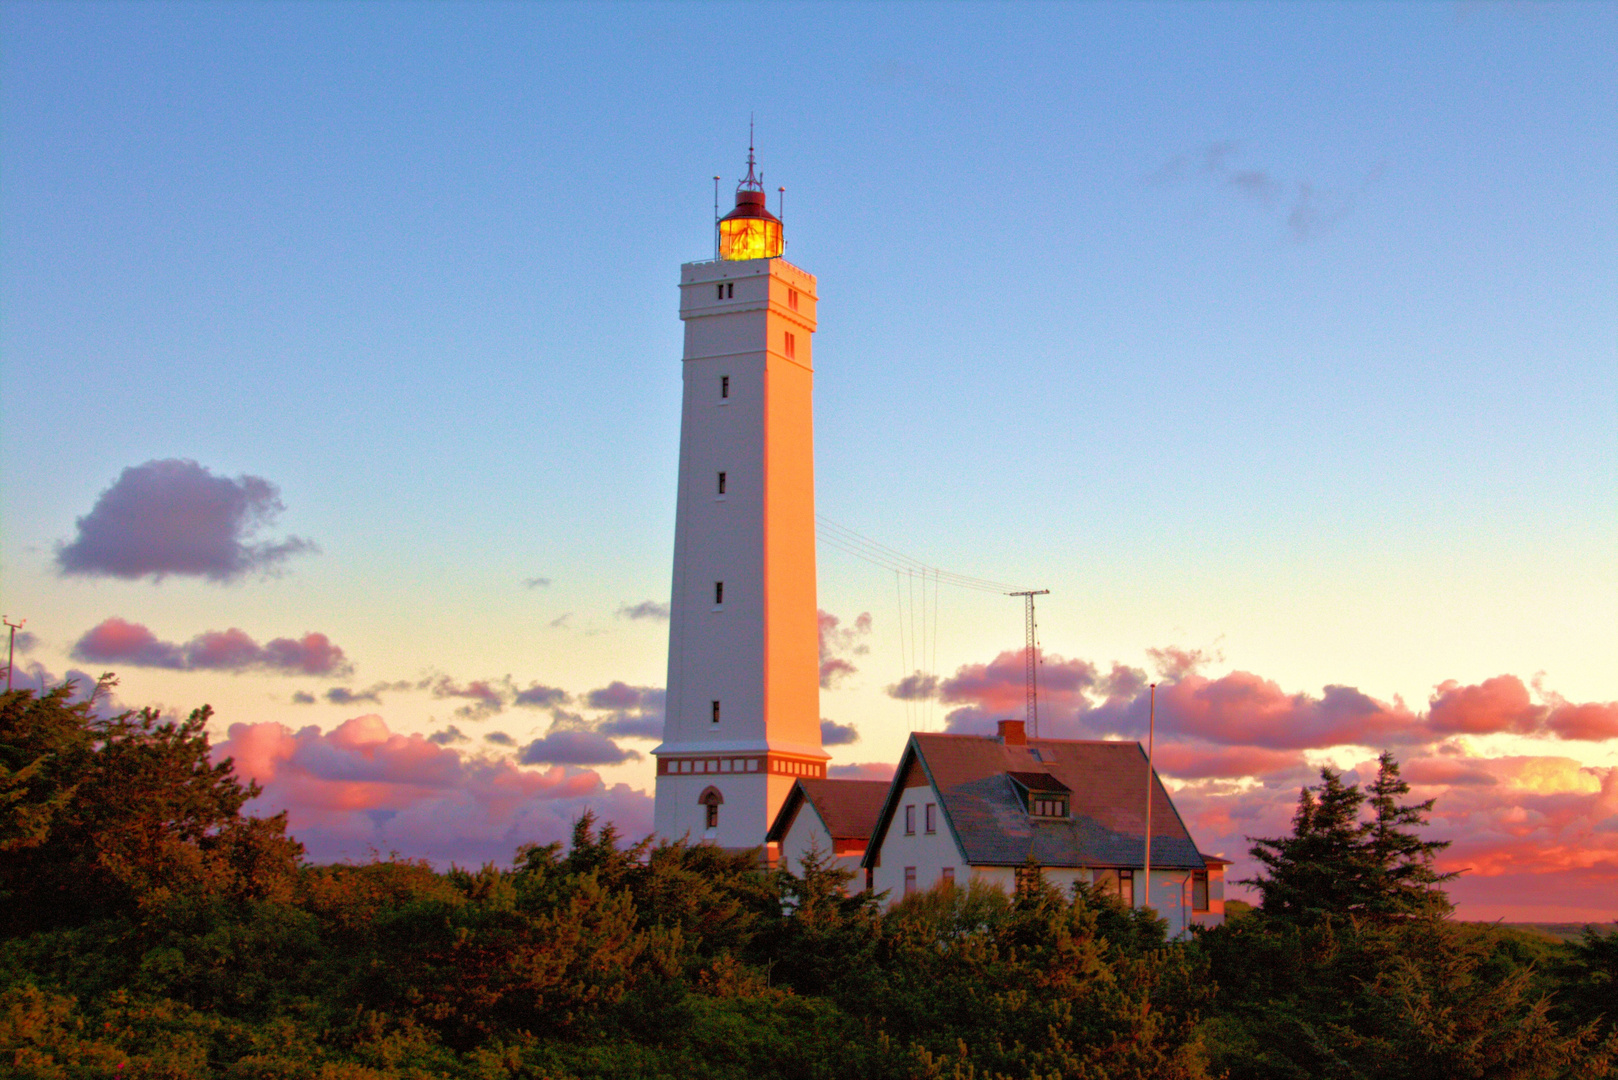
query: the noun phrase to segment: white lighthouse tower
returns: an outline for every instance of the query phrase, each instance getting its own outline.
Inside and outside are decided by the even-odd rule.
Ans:
[[[719,259],[682,265],[680,315],[685,324],[681,437],[664,740],[656,749],[655,828],[658,836],[744,849],[761,845],[776,811],[797,777],[824,777],[826,760],[820,737],[812,416],[812,335],[815,328],[816,279],[783,259],[782,224],[768,209],[750,146],[747,177],[737,187],[735,209],[719,222]]]

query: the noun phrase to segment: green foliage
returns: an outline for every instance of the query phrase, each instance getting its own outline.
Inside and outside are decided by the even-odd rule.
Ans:
[[[255,789],[209,758],[205,708],[179,724],[142,711],[102,721],[61,691],[7,695],[0,710],[0,1073],[44,1080],[114,1077],[285,1080],[716,1078],[723,1080],[1048,1080],[1195,1080],[1202,1077],[1594,1077],[1610,1066],[1615,937],[1590,933],[1577,945],[1440,919],[1429,844],[1410,836],[1431,805],[1401,806],[1397,770],[1387,758],[1363,823],[1364,797],[1327,775],[1318,793],[1305,791],[1296,836],[1270,842],[1274,901],[1190,943],[1167,941],[1164,920],[1083,886],[1061,895],[1031,875],[1015,897],[977,883],[916,894],[884,910],[884,898],[846,894],[850,876],[821,852],[771,872],[754,853],[680,844],[628,843],[586,814],[568,843],[522,848],[511,866],[447,871],[400,858],[337,866],[307,866],[281,821],[240,815]]]
[[[1384,753],[1368,796],[1329,769],[1322,769],[1322,783],[1301,793],[1292,836],[1257,840],[1252,851],[1267,873],[1255,882],[1264,899],[1260,907],[1198,937],[1219,988],[1207,1030],[1215,1065],[1236,1080],[1329,1077],[1347,1080],[1604,1077],[1618,1058],[1618,1037],[1602,1038],[1595,1024],[1559,1026],[1551,993],[1568,991],[1571,983],[1549,976],[1555,943],[1511,930],[1452,923],[1442,884],[1454,876],[1435,872],[1431,860],[1447,843],[1417,837],[1434,803],[1400,804],[1408,789],[1391,754]]]
[[[212,711],[197,709],[183,722],[164,721],[153,709],[129,712],[104,720],[96,717],[89,701],[69,705],[70,683],[42,696],[15,690],[0,699],[0,795],[8,811],[0,828],[0,931],[7,934],[74,925],[161,907],[177,897],[253,900],[287,896],[302,847],[285,836],[285,818],[242,818],[239,808],[259,790],[236,780],[231,762],[212,763],[205,729]],[[98,693],[115,684],[109,675],[99,683]]]

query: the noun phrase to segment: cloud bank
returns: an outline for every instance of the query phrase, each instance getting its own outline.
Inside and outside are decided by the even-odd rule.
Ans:
[[[1436,685],[1423,709],[1380,699],[1351,686],[1327,685],[1317,693],[1292,692],[1252,672],[1234,671],[1213,678],[1203,671],[1215,659],[1195,651],[1162,648],[1148,654],[1160,677],[1156,692],[1156,766],[1175,791],[1176,803],[1203,850],[1237,860],[1229,879],[1253,876],[1248,838],[1289,833],[1299,787],[1316,782],[1322,755],[1358,762],[1346,776],[1361,783],[1374,777],[1376,750],[1393,749],[1417,800],[1438,799],[1427,836],[1454,841],[1439,861],[1442,868],[1465,871],[1450,889],[1463,917],[1553,921],[1618,918],[1618,769],[1583,765],[1558,747],[1618,739],[1618,702],[1571,703],[1538,683],[1503,674],[1468,686],[1451,680]],[[1040,669],[1040,733],[1048,737],[1145,739],[1150,698],[1147,671],[1115,663],[1104,669],[1091,661],[1046,654]],[[947,731],[988,734],[997,720],[1023,714],[1023,651],[1011,650],[943,677],[917,676],[889,688],[890,697],[909,700],[933,697],[948,707]],[[1513,735],[1541,749],[1536,753],[1503,757],[1478,750],[1476,739]],[[1524,886],[1514,893],[1500,884],[1508,878]],[[1530,882],[1560,882],[1555,889]]]
[[[607,786],[596,772],[560,766],[529,770],[509,760],[469,755],[425,736],[394,734],[379,715],[352,718],[328,733],[312,726],[295,731],[277,723],[235,724],[215,750],[215,759],[233,758],[239,775],[260,782],[264,793],[247,808],[254,813],[288,812],[290,832],[305,844],[313,861],[362,860],[374,852],[398,851],[406,856],[427,858],[437,866],[509,863],[519,844],[565,840],[578,817],[587,810],[617,824],[624,836],[637,837],[651,832],[651,797],[622,784]]]
[[[312,542],[293,536],[277,541],[256,541],[256,537],[284,509],[277,488],[264,478],[246,475],[233,479],[214,474],[191,459],[166,459],[125,468],[113,485],[101,494],[88,514],[78,519],[76,537],[57,548],[56,563],[63,575],[161,580],[169,575],[193,576],[220,583],[240,580],[248,575],[277,573],[290,557],[319,550]]]
[[[341,676],[353,670],[343,651],[323,633],[309,632],[301,638],[277,638],[261,645],[239,628],[205,632],[182,644],[161,641],[146,626],[112,616],[85,633],[72,648],[72,658],[89,663],[150,667],[186,671],[204,670],[236,673],[262,671],[284,674]]]

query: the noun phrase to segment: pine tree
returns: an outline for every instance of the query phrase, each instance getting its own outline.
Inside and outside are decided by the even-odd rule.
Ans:
[[[1400,804],[1397,799],[1409,793],[1409,784],[1401,778],[1398,763],[1389,751],[1380,754],[1378,774],[1369,791],[1368,804],[1373,813],[1366,846],[1370,868],[1366,902],[1367,911],[1381,915],[1447,914],[1452,907],[1440,886],[1458,876],[1455,872],[1440,874],[1432,866],[1433,857],[1449,846],[1449,841],[1423,841],[1412,830],[1425,825],[1436,801],[1432,799],[1416,804]]]
[[[1323,917],[1368,916],[1390,917],[1446,914],[1451,908],[1440,886],[1455,876],[1434,871],[1431,860],[1449,841],[1424,841],[1413,831],[1426,823],[1435,801],[1403,805],[1397,800],[1409,790],[1390,751],[1380,756],[1378,775],[1367,796],[1357,785],[1344,784],[1341,774],[1324,766],[1319,786],[1301,789],[1292,836],[1255,839],[1250,853],[1264,868],[1264,876],[1242,882],[1260,890],[1264,915],[1310,922]],[[1368,803],[1371,819],[1361,816]]]

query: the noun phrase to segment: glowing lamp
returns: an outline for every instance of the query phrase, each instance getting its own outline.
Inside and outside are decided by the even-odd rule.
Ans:
[[[719,221],[720,258],[731,261],[778,257],[783,253],[784,245],[781,221],[767,210],[765,192],[744,187],[736,192],[736,208]]]

